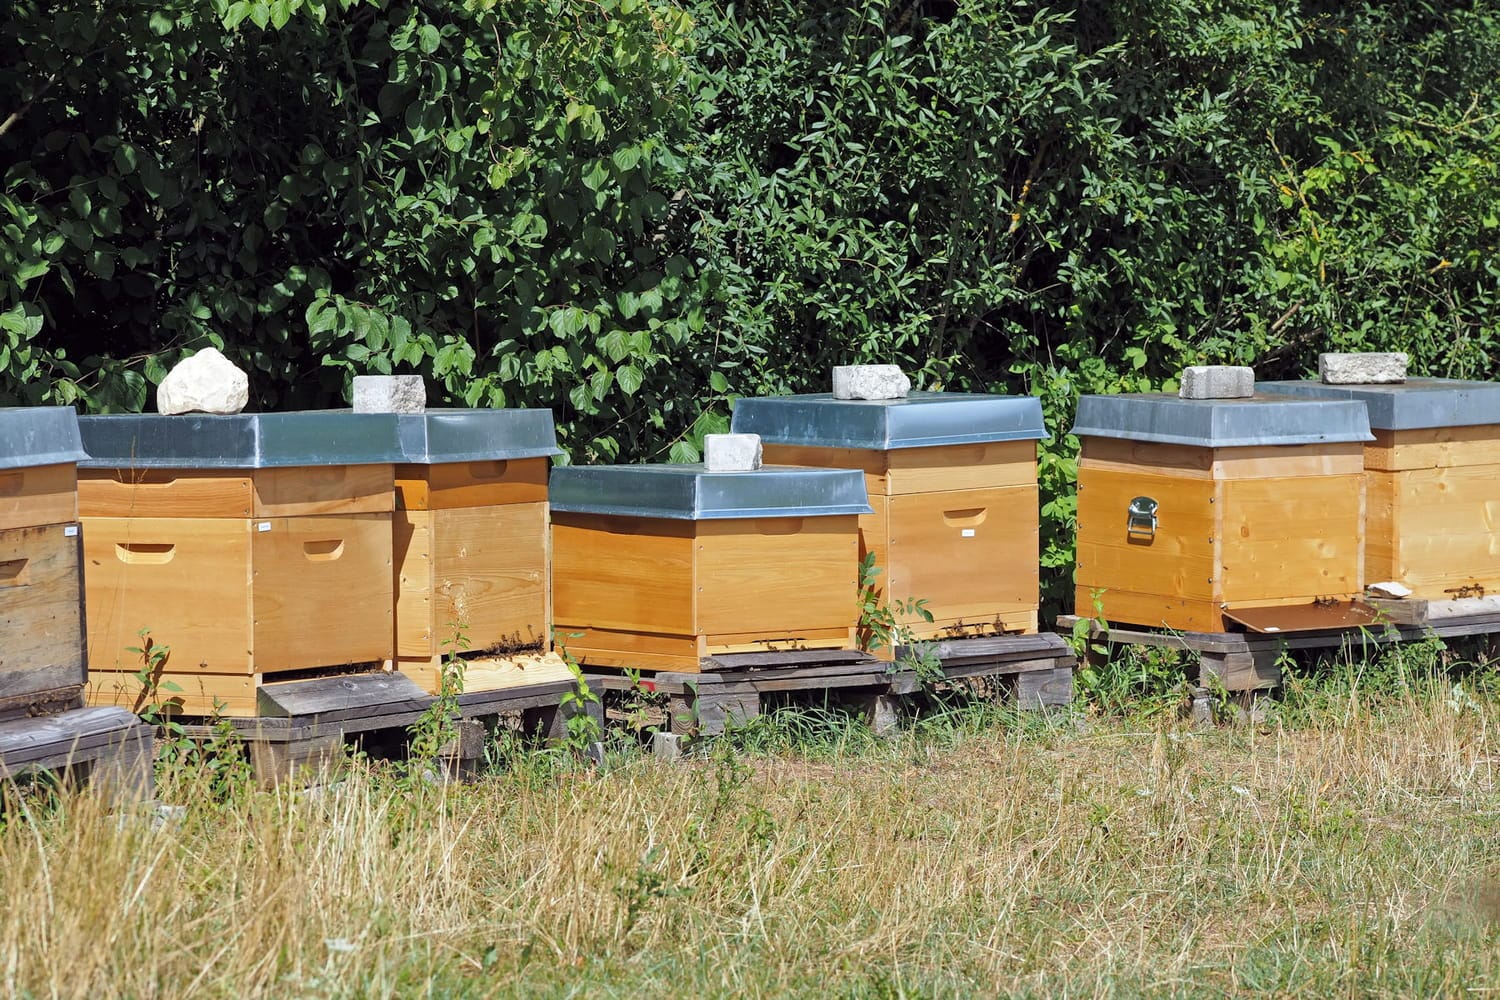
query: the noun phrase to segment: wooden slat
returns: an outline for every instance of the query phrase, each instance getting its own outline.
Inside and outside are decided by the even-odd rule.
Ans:
[[[78,516],[78,503],[76,466],[71,463],[56,464],[0,470],[0,530],[76,522]]]
[[[1386,532],[1392,548],[1400,555],[1389,577],[1411,587],[1420,598],[1439,599],[1454,596],[1448,591],[1475,586],[1487,592],[1500,591],[1500,466],[1479,466],[1418,469],[1394,473],[1371,472],[1368,477],[1372,490],[1391,490],[1393,514],[1389,523],[1371,523],[1371,540],[1377,527]]]
[[[261,684],[257,692],[257,715],[264,717],[296,718],[300,721],[329,721],[389,713],[393,711],[422,711],[431,701],[430,695],[411,679],[399,673],[373,672]]]
[[[78,485],[80,514],[85,517],[248,518],[253,514],[254,496],[249,473],[230,470],[86,469],[80,472]]]
[[[750,669],[765,669],[870,662],[872,658],[869,653],[852,649],[826,650],[759,651],[746,653],[721,653],[711,655],[712,664],[706,665],[703,669],[728,671]]]
[[[255,521],[252,535],[254,639],[253,662],[260,673],[386,660],[393,655],[393,533],[390,513],[275,518]]]
[[[552,531],[554,616],[559,625],[615,631],[688,635],[694,634],[695,586],[693,579],[693,522],[662,519],[633,519],[554,513]]]
[[[1401,516],[1399,482],[1401,473],[1366,472],[1365,577],[1367,583],[1400,582],[1405,571],[1402,567],[1401,538],[1399,527]]]
[[[431,651],[439,654],[452,639],[450,623],[457,623],[471,651],[545,643],[552,638],[547,617],[547,505],[541,501],[492,507],[441,509],[430,512],[432,527],[431,623],[435,644]]]
[[[420,465],[399,465],[395,468],[398,507],[415,510],[433,510],[498,506],[522,503],[545,503],[548,498],[549,459],[541,457],[527,459]]]
[[[933,617],[949,620],[993,621],[1003,611],[1034,610],[1039,601],[1038,538],[1038,491],[1034,485],[897,495],[888,500],[888,533],[886,591],[894,600],[923,599]]]
[[[54,716],[0,723],[0,771],[12,772],[22,765],[78,751],[79,760],[86,759],[85,752],[96,748],[112,746],[141,726],[139,718],[125,710],[107,707],[77,709]]]
[[[1363,476],[1347,475],[1287,479],[1237,480],[1223,483],[1222,600],[1229,603],[1263,602],[1300,597],[1352,598],[1362,592],[1361,562],[1363,543]]]
[[[205,717],[215,714],[216,706],[228,717],[254,717],[257,713],[255,694],[257,675],[231,675],[204,673],[167,673],[161,679],[178,687],[176,691],[161,689],[156,695],[158,703],[174,705],[182,715]],[[119,706],[134,710],[142,703],[140,686],[133,674],[122,671],[91,670],[86,697],[89,704],[97,706]]]
[[[1031,440],[950,445],[934,447],[895,449],[886,453],[886,491],[889,496],[1013,487],[1036,487],[1037,442]]]
[[[726,635],[709,635],[700,637],[705,652],[710,655],[765,651],[818,650],[851,648],[857,645],[853,624],[840,627],[788,631],[782,634],[752,632]]]
[[[1201,447],[1089,437],[1083,439],[1079,467],[1097,470],[1158,475],[1170,478],[1183,478],[1227,480],[1358,474],[1365,467],[1362,447],[1359,442],[1288,446],[1266,446],[1209,449]]]
[[[155,642],[170,647],[169,669],[175,672],[251,673],[251,522],[240,518],[126,518],[90,517],[83,522],[89,663],[91,670],[133,670],[141,666],[138,655],[125,652],[126,647],[142,645],[137,631],[147,628]]]
[[[77,525],[58,524],[0,530],[0,652],[0,702],[85,683],[86,665],[81,568],[81,542]]]
[[[1218,528],[1216,483],[1208,479],[1179,478],[1118,471],[1080,468],[1079,474],[1076,582],[1081,595],[1098,588],[1114,594],[1123,591],[1139,595],[1160,595],[1162,606],[1193,607],[1213,600],[1215,592],[1215,550]],[[1141,495],[1158,501],[1158,523],[1154,537],[1131,536],[1127,531],[1127,511],[1132,500]],[[1131,614],[1141,613],[1137,603],[1127,601]],[[1156,624],[1156,610],[1151,609],[1149,623]]]
[[[367,514],[390,513],[394,508],[394,466],[390,464],[340,465],[259,469],[252,474],[254,498],[253,516],[258,518],[295,517],[330,514]]]
[[[1373,434],[1376,440],[1365,447],[1365,464],[1367,469],[1389,471],[1492,465],[1500,465],[1500,425],[1476,425],[1472,426],[1429,428],[1397,431],[1375,430]]]
[[[854,623],[858,585],[858,518],[850,515],[800,518],[749,518],[698,522],[694,544],[697,602],[694,633],[705,635],[759,635],[770,638],[805,635],[821,630],[850,628]]]
[[[999,662],[1011,659],[1024,660],[1036,659],[1037,654],[1067,655],[1071,650],[1059,635],[1049,633],[1040,635],[1006,636],[950,640],[926,645],[923,652],[936,657],[946,664],[950,661],[986,660]],[[903,646],[897,652],[898,658],[915,651]]]
[[[439,652],[434,620],[432,513],[421,509],[400,509],[393,513],[393,543],[395,656],[424,659],[431,658]]]
[[[1207,600],[1193,600],[1161,594],[1144,594],[1118,589],[1106,589],[1100,596],[1103,617],[1112,625],[1120,623],[1189,631],[1220,631],[1223,626],[1221,613],[1217,604]],[[1086,617],[1095,618],[1092,588],[1078,586],[1075,593],[1075,608]]]
[[[763,445],[763,460],[765,465],[785,465],[798,467],[856,469],[864,471],[868,493],[872,496],[883,496],[887,494],[886,452],[851,448],[826,448],[786,445],[765,441]]]

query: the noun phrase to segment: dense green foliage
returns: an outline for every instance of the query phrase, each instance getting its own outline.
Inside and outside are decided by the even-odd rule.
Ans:
[[[1060,432],[1079,393],[1163,387],[1184,363],[1249,362],[1266,377],[1298,374],[1325,348],[1405,348],[1419,372],[1487,376],[1500,312],[1500,19],[1485,2],[1255,5],[1247,0],[1139,0],[1105,5],[926,0],[657,0],[429,2],[162,0],[147,6],[20,0],[0,22],[0,242],[0,401],[73,402],[90,409],[139,409],[171,361],[210,342],[250,369],[260,408],[336,405],[355,371],[419,370],[444,402],[553,407],[573,460],[693,459],[701,432],[724,427],[734,395],[821,388],[831,363],[898,360],[926,386],[1037,393]],[[1073,445],[1059,432],[1043,454],[1045,563],[1068,564]]]

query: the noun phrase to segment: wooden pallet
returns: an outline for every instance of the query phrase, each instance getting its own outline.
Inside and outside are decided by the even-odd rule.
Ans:
[[[1024,709],[1042,709],[1070,704],[1073,698],[1073,679],[1076,657],[1061,636],[1049,633],[956,639],[896,647],[897,666],[914,657],[934,655],[941,666],[943,679],[949,681],[983,678],[1005,678],[1017,706]],[[922,685],[914,670],[899,669],[892,675],[892,694],[911,694]]]
[[[1220,687],[1233,693],[1272,690],[1281,683],[1279,662],[1284,652],[1297,649],[1363,648],[1429,638],[1455,638],[1500,633],[1500,602],[1493,598],[1468,598],[1442,601],[1368,601],[1378,609],[1383,621],[1371,627],[1276,633],[1227,632],[1212,633],[1159,631],[1137,626],[1109,626],[1107,630],[1091,627],[1091,639],[1111,644],[1148,646],[1186,650],[1196,655],[1199,661],[1198,684],[1202,687]],[[1058,632],[1071,635],[1079,617],[1065,614],[1055,621]]]
[[[257,690],[258,717],[228,719],[247,747],[256,781],[267,787],[295,779],[314,781],[339,760],[350,738],[405,742],[407,727],[419,720],[436,700],[410,678],[398,672],[374,672],[265,684]],[[482,758],[485,737],[503,715],[520,713],[526,730],[554,738],[564,734],[567,716],[561,700],[575,686],[571,678],[458,694],[457,736],[442,754],[451,773],[461,776],[472,774]],[[207,739],[215,733],[212,725],[202,722],[184,727],[190,738]]]
[[[152,729],[124,708],[75,708],[56,715],[0,721],[0,779],[11,781],[41,773],[55,773],[68,782],[88,782],[116,803],[153,798],[154,789]]]
[[[916,672],[861,651],[844,649],[715,654],[703,659],[700,673],[665,672],[643,673],[639,683],[643,691],[667,696],[666,720],[673,734],[716,735],[761,713],[763,696],[791,692],[836,692],[841,700],[859,709],[878,733],[890,732],[896,724],[898,700],[923,688]],[[1034,708],[1071,702],[1073,657],[1060,637],[1031,635],[942,641],[930,645],[942,664],[946,680],[999,676],[1014,677],[1013,691],[1022,707]],[[635,688],[632,679],[617,673],[588,674],[589,685],[608,692],[626,693]]]

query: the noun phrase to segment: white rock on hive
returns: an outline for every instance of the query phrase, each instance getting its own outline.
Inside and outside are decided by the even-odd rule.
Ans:
[[[706,470],[710,472],[735,472],[752,471],[762,466],[762,444],[758,434],[707,434],[704,438],[704,460]]]
[[[1185,399],[1228,399],[1253,397],[1255,389],[1254,369],[1244,366],[1188,366],[1181,371],[1179,397]]]
[[[355,413],[421,413],[425,412],[426,394],[425,383],[421,375],[367,375],[354,377],[352,405]]]
[[[880,400],[905,398],[911,390],[911,380],[895,365],[853,365],[834,367],[832,374],[832,390],[835,398],[845,400]]]
[[[157,388],[156,399],[158,412],[164,414],[180,414],[198,412],[214,414],[237,414],[248,404],[248,376],[215,348],[206,348],[180,362],[170,371]]]
[[[1406,380],[1409,359],[1407,354],[1399,352],[1385,353],[1324,353],[1319,355],[1319,380],[1326,384],[1379,384],[1400,383]]]

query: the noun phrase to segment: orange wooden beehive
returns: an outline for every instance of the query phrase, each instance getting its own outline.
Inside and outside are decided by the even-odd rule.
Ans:
[[[549,573],[548,474],[551,456],[557,453],[551,412],[543,410],[441,410],[400,416],[403,459],[396,469],[395,562],[397,597],[395,617],[397,667],[436,692],[440,659],[449,653],[500,654],[547,650],[551,637]]]
[[[895,602],[922,600],[935,621],[912,614],[897,615],[901,625],[917,639],[1036,631],[1039,600],[1038,551],[1039,501],[1036,475],[1036,441],[1046,437],[1040,404],[1036,398],[918,391],[895,400],[841,400],[824,393],[738,400],[733,419],[735,431],[761,435],[767,462],[791,465],[852,468],[864,472],[873,512],[860,518],[862,559],[872,552],[882,573],[874,580],[878,591]]]
[[[218,416],[123,415],[80,418],[85,448],[90,455],[79,478],[79,504],[84,527],[91,702],[136,705],[143,697],[134,674],[141,666],[139,629],[147,629],[152,642],[170,648],[155,701],[174,704],[186,715],[254,715],[258,683],[306,670],[383,662],[391,657],[393,643],[392,512],[394,504],[394,460],[399,456],[394,415],[338,412]]]
[[[76,463],[83,458],[75,411],[68,407],[0,408],[0,707],[53,698],[65,701],[74,697],[86,678],[80,529],[78,525]]]
[[[1356,400],[1366,404],[1374,440],[1363,448],[1367,497],[1366,578],[1369,583],[1392,581],[1408,586],[1418,598],[1437,600],[1500,593],[1500,387],[1499,383],[1421,378],[1388,385],[1329,385],[1316,382],[1271,383],[1267,388],[1300,396]]]
[[[554,613],[559,644],[586,665],[697,672],[702,658],[720,652],[781,649],[853,648],[858,566],[858,516],[869,512],[862,478],[856,471],[765,468],[749,472],[709,473],[700,465],[555,468],[552,475]]]
[[[1217,632],[1226,629],[1226,614],[1249,614],[1260,608],[1318,606],[1355,599],[1363,591],[1364,484],[1360,451],[1370,435],[1361,403],[1307,400],[1267,394],[1241,399],[1186,400],[1163,394],[1082,397],[1074,432],[1080,439],[1075,610],[1080,616],[1184,631]]]

